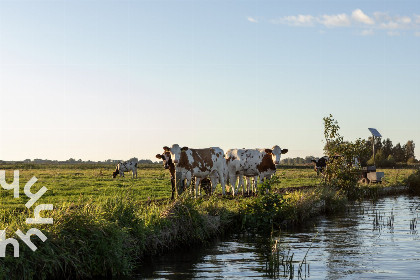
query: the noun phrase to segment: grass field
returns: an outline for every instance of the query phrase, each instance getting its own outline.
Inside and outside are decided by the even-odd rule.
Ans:
[[[11,184],[13,177],[13,170],[20,170],[20,198],[14,199],[12,190],[0,189],[0,229],[6,229],[7,238],[12,237],[17,229],[27,232],[33,225],[25,224],[25,219],[33,216],[33,207],[28,210],[24,205],[28,200],[23,191],[25,185],[34,175],[38,180],[30,190],[34,194],[43,186],[49,189],[35,204],[54,204],[54,211],[41,211],[41,216],[54,218],[54,224],[37,226],[49,239],[44,244],[37,238],[31,238],[39,246],[37,251],[33,252],[19,240],[22,258],[13,258],[13,247],[7,246],[6,258],[0,258],[0,279],[32,279],[35,275],[40,279],[54,278],[67,279],[116,275],[131,275],[142,256],[162,252],[166,250],[203,242],[225,230],[269,230],[286,222],[299,223],[321,213],[344,210],[348,198],[337,189],[324,186],[317,188],[305,188],[319,185],[322,181],[311,168],[281,166],[276,173],[280,181],[271,187],[275,189],[289,188],[287,192],[274,192],[254,197],[220,197],[221,189],[219,185],[215,196],[192,199],[185,194],[175,201],[170,200],[171,193],[170,176],[168,171],[158,164],[140,165],[137,179],[133,179],[130,174],[113,179],[111,175],[115,167],[111,165],[33,165],[17,164],[0,166],[0,170],[6,170],[6,181]],[[413,169],[384,170],[386,177],[384,183],[365,188],[403,185]],[[362,192],[367,194],[376,192]]]
[[[112,178],[113,165],[85,165],[81,164],[71,165],[7,165],[1,166],[1,170],[6,170],[6,181],[11,184],[13,177],[13,170],[20,170],[20,199],[13,198],[12,190],[0,190],[0,196],[2,208],[23,208],[28,198],[23,193],[24,186],[34,175],[38,180],[31,189],[33,194],[44,185],[49,190],[42,196],[42,203],[60,204],[64,202],[71,203],[76,203],[81,199],[95,200],[113,196],[117,193],[124,192],[129,192],[133,200],[140,202],[155,200],[170,199],[171,193],[170,174],[160,164],[140,165],[138,172],[138,178],[133,179],[130,173],[126,173],[124,177]],[[279,166],[276,175],[280,178],[280,182],[272,187],[277,188],[289,188],[305,186],[316,186],[322,182],[322,177],[317,175],[311,168],[292,168]],[[380,171],[384,171],[386,176],[381,186],[389,186],[402,185],[408,176],[413,173],[413,169],[385,169]],[[220,184],[215,192],[221,193]]]

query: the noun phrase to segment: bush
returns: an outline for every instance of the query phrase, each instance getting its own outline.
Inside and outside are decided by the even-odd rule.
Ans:
[[[416,163],[416,161],[414,157],[410,157],[407,161],[407,164],[412,164]]]
[[[420,194],[420,170],[417,170],[416,172],[410,175],[407,179],[407,183],[406,183],[409,188],[410,192],[414,194]]]
[[[329,161],[328,166],[326,170],[325,181],[326,186],[334,187],[341,190],[350,195],[354,193],[358,181],[360,177],[360,166],[354,165],[354,159],[359,157],[365,153],[366,145],[366,141],[361,139],[360,138],[353,142],[349,141],[344,141],[344,138],[339,133],[340,128],[337,121],[333,119],[332,115],[324,118],[324,133],[326,144],[324,149],[329,158],[334,160]]]

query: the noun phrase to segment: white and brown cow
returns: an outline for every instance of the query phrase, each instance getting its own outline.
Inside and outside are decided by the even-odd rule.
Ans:
[[[226,169],[226,162],[223,150],[217,147],[214,147],[202,149],[191,149],[187,147],[182,148],[177,144],[175,144],[169,149],[177,172],[181,172],[183,178],[190,172],[192,177],[195,177],[195,196],[200,195],[201,190],[199,190],[200,180],[209,177],[212,183],[212,193],[214,192],[218,179],[222,187],[222,192],[225,196],[225,179],[224,172]]]
[[[126,162],[121,162],[117,164],[116,169],[113,173],[113,178],[116,178],[117,175],[120,174],[120,176],[124,177],[124,172],[127,172],[132,171],[132,176],[137,178],[137,162],[131,161],[124,161]]]
[[[269,178],[276,172],[276,164],[279,164],[281,155],[287,153],[289,149],[282,149],[277,145],[270,149],[231,149],[227,151],[226,156],[227,165],[230,183],[232,187],[233,196],[239,189],[237,188],[243,184],[243,176],[248,177],[254,177],[255,189],[259,180],[261,183],[264,179]],[[238,178],[239,178],[238,184],[236,183]]]
[[[173,162],[171,157],[170,148],[166,146],[164,147],[163,148],[164,152],[162,154],[158,154],[157,153],[156,158],[161,159],[163,162],[164,168],[169,170],[171,178],[171,184],[172,190],[171,199],[173,200],[175,196],[175,166]],[[190,185],[191,181],[191,173],[187,172],[185,175],[186,182],[185,182],[184,186],[187,187]]]

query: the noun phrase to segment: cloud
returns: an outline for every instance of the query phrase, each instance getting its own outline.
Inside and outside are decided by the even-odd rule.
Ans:
[[[336,15],[323,15],[320,20],[321,23],[327,27],[337,27],[350,26],[351,22],[350,23],[350,18],[345,14],[338,14]]]
[[[254,23],[258,23],[258,20],[252,17],[248,17],[247,20],[250,22]]]
[[[280,19],[278,23],[283,23],[294,26],[313,26],[315,22],[315,17],[314,17],[310,15],[299,15],[297,16],[287,16]]]
[[[375,23],[373,19],[366,15],[362,10],[358,9],[357,9],[352,12],[352,19],[357,22],[363,23],[368,25],[372,25]]]
[[[281,24],[300,27],[310,27],[323,26],[329,28],[354,27],[361,30],[355,33],[364,36],[373,35],[376,30],[386,30],[389,36],[398,36],[402,30],[409,30],[420,31],[420,15],[415,14],[411,16],[401,15],[390,15],[389,13],[376,11],[369,15],[364,12],[360,9],[355,9],[350,14],[342,13],[338,14],[310,15],[290,15],[271,20],[270,22],[274,24]]]

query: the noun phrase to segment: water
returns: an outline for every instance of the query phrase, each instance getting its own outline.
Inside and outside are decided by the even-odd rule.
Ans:
[[[224,240],[217,240],[208,247],[176,252],[145,262],[137,279],[193,279],[197,278],[218,279],[222,278],[237,279],[364,279],[420,279],[420,240],[417,227],[420,211],[420,197],[398,196],[400,197],[384,198],[374,202],[367,201],[350,207],[343,213],[314,220],[312,225],[297,231],[284,231],[275,233],[273,239],[268,236],[244,234],[230,236]],[[272,253],[273,240],[279,240],[277,245],[280,258],[287,261],[277,266],[279,272],[273,275],[273,270],[267,269],[268,260]]]

